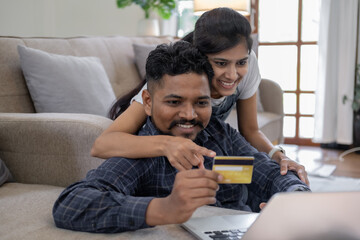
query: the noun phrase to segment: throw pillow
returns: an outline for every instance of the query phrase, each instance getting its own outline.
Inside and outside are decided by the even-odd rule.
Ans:
[[[146,61],[148,56],[151,51],[155,49],[157,45],[151,44],[153,45],[145,44],[133,44],[134,51],[135,55],[135,62],[140,75],[141,79],[145,79],[146,73]]]
[[[85,113],[106,116],[111,106],[116,99],[115,95],[105,71],[99,59],[95,57],[84,57],[68,56],[53,54],[19,45],[18,50],[20,57],[21,66],[30,94],[35,106],[36,112],[79,113]]]
[[[12,176],[10,172],[3,161],[0,158],[0,186],[2,185],[6,182],[11,181],[13,180]]]

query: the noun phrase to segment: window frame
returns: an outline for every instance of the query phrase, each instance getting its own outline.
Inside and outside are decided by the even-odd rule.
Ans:
[[[285,116],[295,117],[295,137],[291,138],[287,137],[284,138],[284,143],[287,144],[305,145],[310,146],[319,146],[320,144],[312,142],[312,138],[301,138],[299,134],[300,132],[300,117],[313,117],[314,119],[314,114],[300,114],[300,94],[314,94],[315,96],[315,91],[301,90],[300,86],[301,58],[301,46],[310,45],[317,45],[317,41],[302,41],[302,10],[303,0],[298,0],[298,24],[297,28],[298,34],[297,41],[293,42],[262,42],[258,39],[258,46],[296,46],[297,50],[296,90],[284,90],[284,93],[291,93],[296,95],[296,112],[293,114],[284,113],[284,117]],[[254,25],[253,33],[258,34],[259,12],[259,0],[252,0],[252,13],[254,21],[253,25]]]

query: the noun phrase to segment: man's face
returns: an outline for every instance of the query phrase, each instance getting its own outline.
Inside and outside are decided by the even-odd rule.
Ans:
[[[144,91],[143,96],[143,100],[146,113],[152,117],[152,121],[157,128],[163,133],[175,136],[180,136],[194,140],[199,132],[206,127],[209,122],[212,111],[210,99],[210,89],[208,80],[205,74],[201,75],[194,73],[187,73],[174,76],[166,75],[164,76],[160,85],[156,85],[154,88],[151,97],[148,91]]]

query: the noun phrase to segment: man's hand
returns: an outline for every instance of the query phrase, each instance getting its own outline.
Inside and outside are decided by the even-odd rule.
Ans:
[[[171,165],[175,168],[180,171],[187,170],[191,169],[194,166],[200,166],[204,160],[203,156],[207,156],[213,158],[216,154],[215,152],[203,147],[201,147],[194,143],[192,140],[181,137],[172,137],[173,139],[167,142],[167,145],[164,150],[165,155],[168,159]]]
[[[309,182],[307,175],[307,173],[304,166],[288,158],[287,156],[280,152],[277,152],[273,157],[280,165],[280,171],[281,175],[286,175],[288,170],[294,171],[297,174],[301,181],[302,181],[309,186],[310,183]]]
[[[205,169],[196,169],[183,171],[177,173],[171,194],[165,198],[156,198],[151,201],[146,212],[146,223],[151,226],[166,224],[170,224],[183,223],[189,219],[197,208],[209,204],[214,204],[216,200],[215,196],[219,186],[217,182],[222,180],[222,176],[216,172]]]
[[[265,207],[267,203],[265,202],[261,202],[263,203],[260,203],[259,207],[261,211],[264,207]]]

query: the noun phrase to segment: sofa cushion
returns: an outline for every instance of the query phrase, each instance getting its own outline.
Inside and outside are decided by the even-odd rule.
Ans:
[[[282,116],[274,113],[268,112],[258,112],[257,115],[258,125],[261,130],[268,138],[273,144],[277,144],[281,143],[282,137],[282,126],[283,128],[282,120]]]
[[[0,186],[5,183],[5,182],[10,181],[12,180],[12,176],[10,172],[3,161],[0,158]]]
[[[116,98],[105,71],[99,59],[94,57],[82,57],[68,56],[53,54],[19,45],[18,49],[20,57],[21,67],[23,71],[30,94],[37,112],[79,113],[86,113],[107,116],[108,111]]]
[[[95,140],[102,132],[110,126],[113,121],[102,116],[90,114],[58,113],[42,113],[32,114],[10,113],[0,113],[0,156],[17,182],[36,184],[45,184],[64,187],[85,177],[88,171],[99,166],[105,160],[96,157],[92,157],[90,153]]]
[[[70,240],[121,239],[121,236],[127,234],[97,234],[73,231],[57,228],[54,223],[52,215],[52,209],[55,201],[63,190],[63,188],[54,186],[33,184],[7,183],[0,188],[0,210],[1,214],[0,221],[0,233],[1,239],[5,240],[20,239],[24,240],[28,239],[45,240],[60,240],[65,239]]]
[[[97,233],[91,233],[67,230],[56,227],[52,215],[52,209],[55,202],[64,188],[47,185],[14,183],[6,183],[0,189],[0,240],[12,240],[16,239],[27,240],[102,240],[137,239],[143,239],[145,235],[150,238],[149,236],[153,235],[153,239],[158,239],[159,235],[163,239],[169,239],[169,233],[176,234],[178,231],[182,237],[184,231],[177,225],[170,226],[170,231],[166,233],[166,229],[159,227],[139,230],[135,232],[130,231],[128,232],[107,234]]]
[[[146,61],[148,56],[151,51],[155,49],[157,45],[155,44],[133,44],[135,56],[135,60],[137,68],[139,72],[141,79],[145,79],[146,73]]]
[[[2,239],[53,239],[50,229],[55,227],[54,226],[51,213],[53,204],[63,189],[64,188],[51,186],[30,184],[10,183],[5,183],[0,189],[0,210],[1,214],[0,221],[0,234]],[[49,234],[46,238],[44,234]]]

